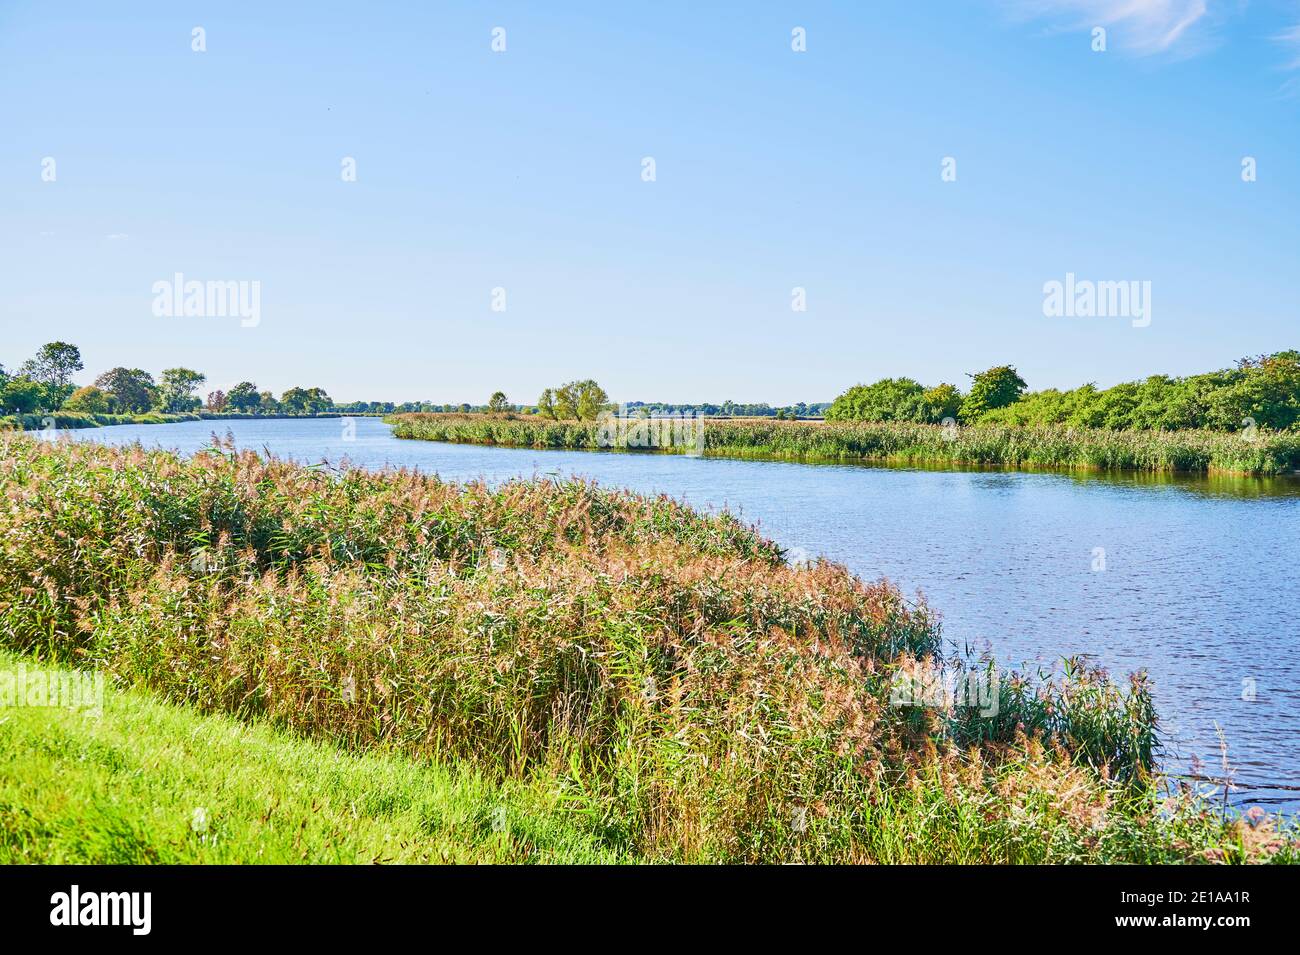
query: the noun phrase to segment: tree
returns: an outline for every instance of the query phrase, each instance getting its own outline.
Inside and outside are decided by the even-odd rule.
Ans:
[[[280,412],[280,407],[272,392],[268,390],[260,393],[257,407],[260,414],[275,414]]]
[[[607,393],[593,380],[587,379],[567,383],[554,389],[547,388],[538,399],[537,407],[540,414],[555,420],[594,420],[609,401]]]
[[[208,394],[206,401],[206,406],[208,410],[219,413],[224,411],[228,403],[228,399],[226,393],[219,389]]]
[[[64,404],[64,410],[94,414],[106,414],[111,412],[116,400],[112,394],[94,386],[84,386],[76,390]]]
[[[32,380],[55,389],[65,389],[72,385],[72,375],[84,368],[78,347],[65,342],[57,341],[48,343],[42,346],[35,357],[27,361],[21,370],[22,375]]]
[[[927,421],[923,403],[924,387],[914,380],[906,377],[882,379],[870,385],[857,385],[838,397],[826,413],[826,419],[831,420],[900,421]]]
[[[293,387],[284,392],[279,403],[282,411],[292,414],[312,415],[326,411],[333,407],[333,402],[323,390],[317,387],[306,389],[299,387]]]
[[[147,411],[154,405],[156,388],[153,377],[143,370],[116,367],[100,375],[94,382],[94,386],[112,394],[116,402],[117,410],[122,413],[138,413]]]
[[[1239,363],[1235,382],[1211,395],[1207,412],[1213,426],[1230,431],[1246,427],[1252,422],[1259,427],[1286,429],[1300,420],[1300,352],[1286,351],[1271,355],[1242,359]]]
[[[554,417],[558,420],[571,420],[578,417],[577,404],[577,396],[572,383],[561,386],[554,391]]]
[[[576,396],[576,407],[577,417],[581,420],[595,420],[609,400],[607,393],[594,380],[584,380],[573,385]]]
[[[231,411],[246,413],[256,411],[260,406],[261,398],[254,383],[247,381],[243,381],[232,387],[226,396],[226,404]]]
[[[956,386],[946,383],[942,383],[936,387],[926,390],[921,398],[925,419],[931,423],[941,423],[948,419],[956,420],[962,404],[963,396]]]
[[[1008,365],[991,368],[983,372],[972,375],[972,386],[961,407],[961,418],[968,422],[977,421],[988,412],[1011,405],[1017,401],[1027,386],[1014,367]]]
[[[305,414],[309,398],[305,389],[295,386],[283,392],[279,400],[279,404],[282,412],[290,414]]]
[[[157,401],[160,410],[171,413],[194,411],[200,406],[200,400],[192,393],[206,381],[206,376],[191,369],[179,367],[163,370],[158,388]]]
[[[22,414],[34,412],[40,407],[44,391],[41,385],[24,377],[9,377],[0,396],[0,405],[6,412]]]
[[[316,387],[308,388],[308,393],[311,407],[314,413],[328,411],[333,408],[334,402],[323,389]]]
[[[496,391],[491,396],[488,403],[488,412],[500,414],[511,410],[511,406],[505,393],[501,391]]]

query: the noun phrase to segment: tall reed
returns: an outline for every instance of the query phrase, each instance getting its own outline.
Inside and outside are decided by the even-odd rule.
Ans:
[[[780,549],[728,515],[704,516],[668,498],[647,498],[564,480],[455,485],[411,472],[327,471],[220,448],[185,459],[164,452],[1,436],[0,449],[0,641],[21,652],[104,671],[200,709],[262,720],[347,746],[469,761],[493,776],[553,780],[572,816],[607,843],[658,859],[1016,861],[1197,858],[1211,849],[1241,858],[1292,852],[1291,835],[1245,848],[1229,823],[1189,801],[1173,812],[1160,812],[1153,783],[1155,718],[1144,682],[1120,688],[1096,671],[1068,673],[1052,684],[1011,677],[996,719],[983,721],[953,705],[898,707],[890,697],[902,667],[942,666],[938,618],[886,582],[864,583],[836,564],[789,567]]]
[[[1126,470],[1163,473],[1228,473],[1270,475],[1290,473],[1300,468],[1300,435],[1291,432],[1131,431],[1059,427],[1026,427],[987,425],[963,427],[898,422],[864,423],[709,420],[704,427],[705,454],[804,461],[853,461],[924,465],[937,464],[1090,470]],[[395,437],[521,447],[595,450],[603,448],[600,425],[590,422],[558,422],[530,417],[498,417],[483,415],[407,414],[390,417]]]

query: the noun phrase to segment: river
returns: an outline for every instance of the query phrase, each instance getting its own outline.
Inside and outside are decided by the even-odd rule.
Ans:
[[[1151,674],[1169,747],[1163,763],[1170,772],[1189,773],[1199,757],[1208,775],[1222,776],[1218,730],[1221,726],[1238,786],[1232,802],[1300,810],[1300,482],[1292,478],[1213,479],[815,465],[642,454],[542,451],[397,440],[379,419],[360,419],[273,419],[125,426],[69,432],[73,437],[117,444],[135,442],[191,452],[209,444],[213,433],[232,433],[238,446],[305,462],[417,468],[450,480],[575,475],[642,492],[666,493],[705,509],[729,508],[799,556],[825,555],[866,578],[888,577],[909,593],[921,592],[941,615],[947,640],[991,653],[1004,664],[1038,668],[1068,655],[1089,654],[1118,677],[1143,667]]]

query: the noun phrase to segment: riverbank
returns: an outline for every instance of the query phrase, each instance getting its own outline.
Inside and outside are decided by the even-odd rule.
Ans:
[[[544,785],[491,782],[473,769],[432,764],[379,753],[345,753],[330,744],[161,701],[139,690],[122,690],[108,684],[93,709],[0,702],[0,864],[334,864],[491,863],[604,864],[629,861],[574,825]],[[25,689],[58,685],[81,674],[34,665],[32,659],[0,651],[0,681],[15,677]]]
[[[458,485],[407,472],[323,471],[227,450],[185,458],[141,449],[42,443],[10,434],[0,461],[0,490],[11,505],[0,517],[0,638],[11,651],[97,670],[170,701],[271,726],[350,751],[377,749],[410,760],[471,767],[489,779],[556,792],[567,821],[605,850],[649,860],[956,862],[1291,860],[1296,851],[1292,829],[1228,819],[1188,794],[1166,803],[1155,767],[1158,739],[1149,686],[1141,680],[1121,686],[1084,667],[1044,684],[1002,673],[978,711],[946,699],[900,701],[897,691],[932,673],[944,654],[936,617],[887,583],[863,583],[835,564],[789,567],[780,549],[728,515],[704,516],[675,502],[560,480]]]
[[[0,416],[0,431],[39,431],[49,429],[60,430],[94,428],[118,425],[143,424],[164,424],[199,420],[201,415],[188,413],[178,414],[155,412],[136,414],[107,414],[59,411],[61,412],[15,414]]]
[[[1263,475],[1289,474],[1300,468],[1300,434],[1257,431],[1254,435],[1199,431],[1114,431],[1076,428],[993,426],[964,427],[907,423],[760,422],[709,419],[703,425],[704,455],[809,462],[841,462],[1076,470]],[[696,449],[688,442],[651,447],[629,448],[625,432],[593,422],[558,422],[533,417],[439,414],[403,414],[386,418],[399,438],[519,447],[579,450],[649,450],[682,454]]]
[[[164,424],[204,420],[264,420],[306,418],[339,418],[351,414],[355,416],[377,416],[360,413],[326,412],[308,415],[276,414],[253,415],[209,412],[181,413],[152,412],[137,414],[105,414],[74,412],[55,412],[51,413],[32,413],[0,416],[0,431],[33,431],[95,428],[122,425]]]

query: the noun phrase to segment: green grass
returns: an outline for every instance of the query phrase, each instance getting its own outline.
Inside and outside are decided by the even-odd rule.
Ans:
[[[704,427],[705,455],[815,462],[854,462],[917,465],[952,465],[1099,471],[1114,470],[1166,473],[1285,474],[1300,469],[1300,433],[1260,431],[1254,435],[1210,431],[1121,431],[1053,426],[1031,427],[984,425],[959,428],[906,422],[866,423],[709,420]],[[534,417],[438,414],[405,414],[388,417],[396,437],[519,447],[597,450],[608,444],[596,422],[557,422]],[[655,450],[677,451],[681,448],[664,447]]]
[[[261,726],[163,703],[139,691],[109,689],[100,715],[57,708],[0,707],[0,863],[119,864],[164,863],[601,863],[627,861],[627,856],[600,844],[555,807],[555,793],[536,783],[490,783],[471,768],[452,769],[382,753],[357,754]],[[0,652],[0,671],[33,663],[16,655]]]

